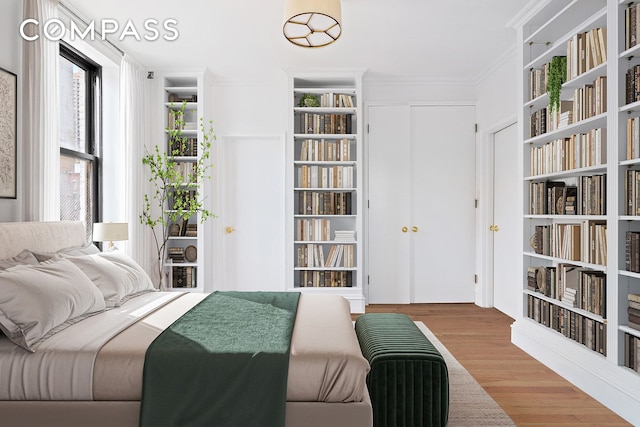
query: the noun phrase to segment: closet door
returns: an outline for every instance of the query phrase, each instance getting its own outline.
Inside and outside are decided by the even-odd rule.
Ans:
[[[475,272],[475,106],[411,106],[411,225],[411,264],[412,302],[473,302],[475,294],[474,276]]]
[[[411,235],[409,231],[410,203],[410,169],[409,106],[373,106],[368,109],[369,136],[367,145],[368,167],[368,211],[367,228],[368,234],[367,247],[368,265],[365,281],[368,285],[368,303],[410,303],[410,245]],[[405,226],[407,231],[403,232]]]

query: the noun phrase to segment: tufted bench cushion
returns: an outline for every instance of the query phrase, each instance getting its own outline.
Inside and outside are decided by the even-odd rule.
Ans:
[[[359,316],[355,323],[356,332],[363,355],[369,361],[371,368],[367,378],[367,384],[372,402],[374,427],[400,427],[445,426],[448,418],[449,398],[448,370],[443,357],[409,317],[403,314],[391,313],[370,313]]]

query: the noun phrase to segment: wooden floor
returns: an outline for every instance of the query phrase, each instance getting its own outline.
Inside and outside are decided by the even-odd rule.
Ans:
[[[508,414],[518,426],[626,426],[630,425],[617,415],[512,344],[510,340],[510,325],[514,320],[495,309],[481,308],[473,304],[412,304],[408,305],[368,305],[365,312],[399,312],[407,314],[415,321],[421,321],[427,326],[479,383]]]

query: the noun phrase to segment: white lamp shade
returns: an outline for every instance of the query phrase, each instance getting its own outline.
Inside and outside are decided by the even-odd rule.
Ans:
[[[341,7],[340,0],[286,0],[285,11],[285,22],[283,28],[283,32],[285,36],[291,43],[305,47],[318,47],[327,45],[333,42],[339,38],[341,34]]]
[[[93,223],[93,241],[99,242],[110,241],[121,241],[128,240],[128,223]]]

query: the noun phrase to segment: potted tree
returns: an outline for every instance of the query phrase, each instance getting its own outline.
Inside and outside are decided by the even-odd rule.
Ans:
[[[141,163],[149,168],[152,190],[150,194],[145,193],[143,210],[139,221],[151,229],[155,244],[157,257],[157,272],[159,279],[159,286],[161,290],[167,289],[167,273],[165,266],[167,255],[167,243],[170,237],[172,227],[183,227],[189,219],[197,215],[201,224],[211,217],[216,217],[205,206],[201,190],[203,181],[210,178],[210,170],[213,166],[210,162],[210,154],[212,143],[216,139],[211,121],[205,124],[204,119],[200,118],[199,125],[202,132],[202,138],[197,144],[197,154],[188,160],[192,165],[189,171],[185,172],[179,168],[179,159],[187,153],[194,154],[189,139],[183,135],[186,102],[183,102],[179,109],[170,109],[170,125],[166,129],[168,136],[168,150],[163,150],[157,144],[151,152],[147,150]]]

